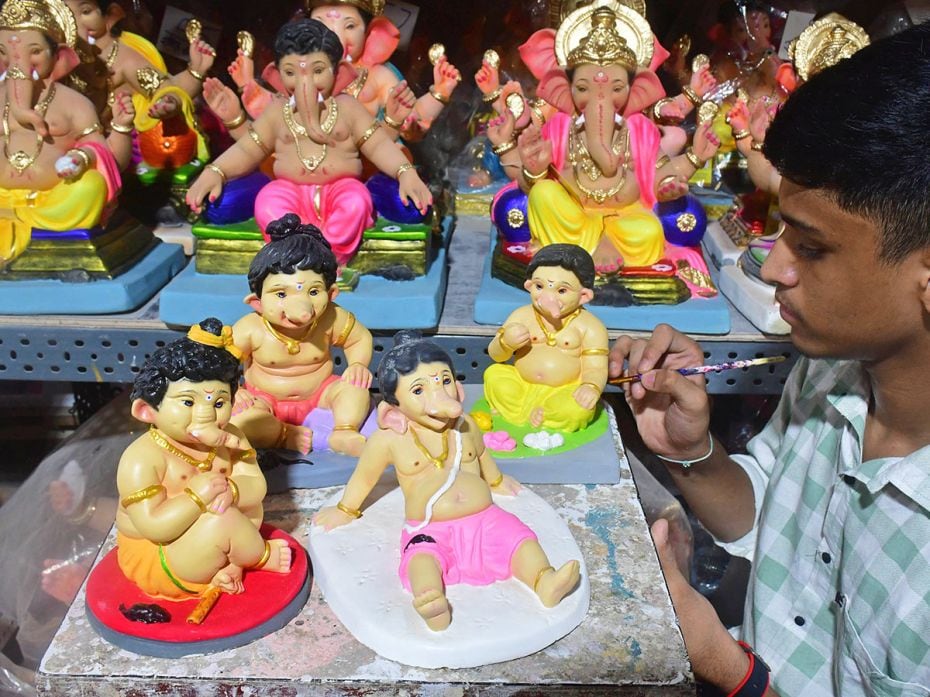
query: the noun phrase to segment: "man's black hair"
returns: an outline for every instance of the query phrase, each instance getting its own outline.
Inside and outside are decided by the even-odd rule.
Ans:
[[[379,388],[384,400],[390,404],[397,406],[396,391],[399,377],[411,374],[423,363],[444,362],[454,374],[455,369],[449,354],[436,343],[424,338],[418,330],[401,330],[395,334],[393,347],[384,355],[378,366],[377,373]]]
[[[528,265],[525,279],[530,280],[535,270],[541,266],[546,267],[560,267],[574,273],[583,287],[593,290],[595,279],[595,267],[591,255],[582,247],[572,244],[558,243],[545,246],[538,250]]]
[[[296,19],[284,24],[278,32],[274,43],[275,63],[279,64],[286,55],[304,55],[317,52],[323,52],[328,56],[334,70],[343,57],[343,47],[338,36],[323,23],[312,19]]]
[[[134,381],[130,400],[141,399],[157,410],[160,406],[170,383],[184,379],[194,382],[217,380],[229,385],[231,398],[235,395],[241,372],[241,362],[224,348],[209,346],[184,337],[156,350],[146,361]],[[211,317],[199,323],[200,328],[216,336],[220,336],[223,328],[222,321]]]
[[[784,178],[800,186],[820,190],[833,198],[841,209],[874,222],[881,232],[879,261],[895,263],[930,244],[930,129],[925,118],[930,112],[930,24],[922,24],[875,43],[815,75],[789,98],[768,129],[763,152]]]
[[[261,296],[263,283],[268,275],[281,273],[290,274],[300,270],[310,270],[323,276],[327,289],[335,283],[337,274],[337,262],[330,245],[318,228],[311,224],[302,224],[296,214],[290,213],[270,223],[265,230],[271,240],[256,255],[251,262],[247,277],[251,291],[257,295]]]

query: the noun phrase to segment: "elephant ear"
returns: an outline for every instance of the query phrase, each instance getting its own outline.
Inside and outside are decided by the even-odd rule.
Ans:
[[[660,99],[664,97],[666,93],[658,77],[652,70],[640,69],[636,74],[630,87],[630,96],[624,111],[624,117],[640,112],[656,103]]]
[[[559,69],[555,52],[555,43],[556,31],[552,29],[542,29],[533,33],[525,43],[520,46],[518,50],[521,58],[530,71],[537,80],[541,80],[550,72]]]
[[[786,93],[791,94],[798,86],[798,77],[791,62],[784,62],[777,69],[775,77],[776,81]]]
[[[537,96],[541,98],[564,114],[572,114],[574,110],[571,94],[571,85],[566,72],[557,67],[547,73],[540,79],[537,89]]]
[[[336,69],[333,91],[333,95],[341,94],[357,77],[358,73],[351,65],[344,61],[340,61]]]
[[[277,92],[284,95],[288,94],[277,66],[274,62],[267,64],[262,73],[262,78]]]
[[[380,428],[385,429],[389,429],[399,434],[403,434],[407,432],[409,422],[407,416],[403,414],[399,407],[383,401],[379,403],[377,410],[377,421]]]
[[[57,51],[54,65],[50,77],[51,81],[59,81],[74,70],[82,62],[74,49],[64,45],[60,45]]]
[[[358,62],[366,66],[373,66],[382,64],[388,61],[398,46],[400,39],[399,29],[386,17],[380,16],[372,19],[367,28],[365,44]]]
[[[668,50],[664,48],[655,35],[653,35],[653,42],[654,46],[653,51],[653,55],[649,67],[650,70],[654,72],[668,59],[671,54]]]

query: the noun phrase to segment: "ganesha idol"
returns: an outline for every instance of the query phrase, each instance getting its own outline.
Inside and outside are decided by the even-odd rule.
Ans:
[[[685,233],[696,228],[697,215],[684,211],[674,212],[682,235],[670,240],[653,210],[657,203],[680,198],[687,190],[687,180],[716,152],[719,142],[707,122],[697,128],[693,144],[682,154],[670,158],[661,151],[659,128],[640,113],[665,94],[649,67],[655,46],[652,31],[642,15],[618,3],[602,1],[571,11],[554,34],[550,31],[531,37],[532,54],[521,49],[522,55],[548,67],[536,92],[559,110],[540,128],[530,123],[516,139],[513,132],[513,119],[506,115],[488,133],[506,169],[527,195],[526,214],[530,237],[527,245],[503,244],[503,253],[495,255],[502,263],[501,276],[515,275],[514,265],[542,246],[558,243],[576,244],[592,255],[600,280],[614,279],[633,296],[625,302],[677,304],[691,297],[716,294],[699,250]],[[509,221],[495,221],[503,232],[520,220],[512,214]]]
[[[74,17],[61,0],[7,0],[0,12],[0,59],[7,67],[0,89],[2,102],[3,156],[0,161],[0,262],[4,280],[26,281],[66,275],[69,280],[113,279],[144,258],[151,263],[167,249],[155,250],[151,231],[121,216],[110,219],[122,181],[113,151],[125,152],[133,113],[131,102],[123,98],[114,105],[114,129],[107,141],[91,100],[59,82],[79,63],[74,48],[77,35]],[[31,308],[2,307],[4,312],[81,311],[119,311],[133,308],[109,306],[95,308],[34,306],[26,285],[12,284],[18,287],[21,303]],[[96,284],[70,284],[69,297],[58,302],[70,302]],[[144,298],[120,296],[120,302],[141,304]]]

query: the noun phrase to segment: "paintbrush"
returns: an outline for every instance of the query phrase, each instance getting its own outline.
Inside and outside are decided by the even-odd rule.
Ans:
[[[683,368],[676,370],[682,375],[686,376],[734,369],[745,368],[768,364],[781,362],[787,359],[784,355],[731,361],[713,365],[706,365],[688,368]],[[635,374],[637,375],[626,376],[608,380],[608,384],[612,384],[616,385],[636,382],[642,380],[643,374]]]

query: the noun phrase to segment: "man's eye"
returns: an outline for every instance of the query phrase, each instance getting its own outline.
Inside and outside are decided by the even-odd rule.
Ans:
[[[795,252],[800,256],[809,259],[815,259],[823,255],[823,250],[818,248],[812,247],[805,245],[798,245]]]

